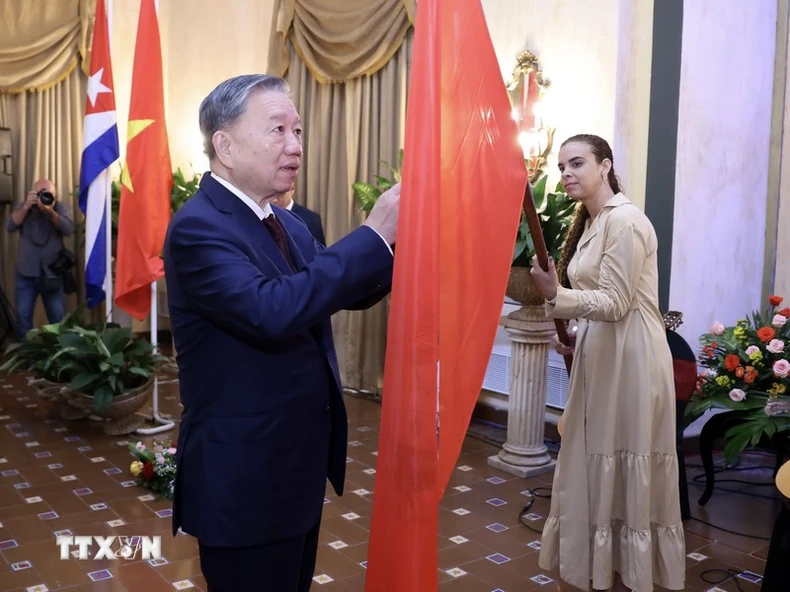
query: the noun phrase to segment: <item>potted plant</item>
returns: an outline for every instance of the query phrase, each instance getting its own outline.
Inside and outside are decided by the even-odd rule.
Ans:
[[[549,256],[553,258],[555,262],[559,260],[566,233],[572,222],[575,214],[576,204],[564,191],[562,186],[559,182],[553,192],[546,192],[547,176],[543,175],[532,187],[533,198],[540,220],[544,239]],[[526,215],[522,212],[516,240],[513,259],[506,292],[507,296],[523,305],[540,305],[543,301],[543,297],[534,282],[529,272],[535,251],[534,243],[529,230]]]
[[[65,315],[61,322],[42,326],[32,329],[28,332],[24,341],[10,344],[4,352],[4,363],[0,367],[0,371],[10,372],[28,372],[34,379],[33,383],[38,389],[40,394],[44,396],[50,395],[60,391],[62,386],[72,379],[65,368],[60,364],[57,354],[60,348],[59,338],[61,334],[82,323],[83,315],[87,305],[83,303],[72,312]]]
[[[388,168],[389,168],[392,174],[392,178],[389,178],[377,175],[375,184],[363,181],[359,181],[352,183],[352,189],[362,211],[369,213],[373,207],[380,195],[397,183],[401,181],[401,174],[403,159],[403,149],[400,149],[398,155],[398,163],[397,167],[385,161],[380,162]]]
[[[166,358],[156,353],[150,343],[134,336],[131,328],[112,325],[98,330],[76,326],[61,334],[58,339],[60,348],[55,355],[59,365],[71,378],[66,390],[69,406],[90,412],[110,420],[105,426],[105,433],[112,435],[129,433],[142,424],[134,416],[148,401],[152,392],[154,375],[158,364]]]
[[[730,410],[727,430],[724,435],[724,456],[731,462],[748,446],[756,446],[763,438],[770,439],[776,434],[790,429],[790,358],[788,354],[790,334],[790,308],[777,309],[784,300],[778,296],[770,296],[768,308],[763,312],[754,312],[751,317],[740,320],[732,327],[715,322],[707,333],[701,336],[702,351],[697,360],[704,369],[698,378],[696,390],[688,404],[685,415],[689,423],[697,419],[706,411],[713,408]]]

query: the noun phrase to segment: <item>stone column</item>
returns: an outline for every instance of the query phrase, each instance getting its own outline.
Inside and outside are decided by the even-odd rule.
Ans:
[[[555,333],[554,323],[546,318],[543,306],[525,306],[506,317],[502,317],[500,323],[506,330],[512,342],[511,369],[511,384],[509,398],[507,440],[500,452],[488,458],[488,465],[523,478],[552,471],[556,463],[550,456],[544,442],[548,354],[550,341]]]

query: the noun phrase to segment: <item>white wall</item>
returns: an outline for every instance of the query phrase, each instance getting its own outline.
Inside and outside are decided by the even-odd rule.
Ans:
[[[684,312],[685,323],[679,330],[693,347],[715,318],[728,325],[765,305],[760,301],[763,277],[770,134],[777,10],[777,0],[757,0],[729,4],[725,12],[718,0],[695,0],[684,4],[683,40],[681,72],[670,308]]]
[[[188,171],[203,172],[208,164],[203,154],[198,124],[198,107],[203,98],[221,81],[238,74],[266,72],[269,40],[275,0],[234,0],[223,2],[212,0],[159,0],[159,18],[162,47],[167,125],[173,168],[181,167]],[[125,152],[126,136],[132,73],[140,0],[110,0],[112,4],[111,44],[122,159]]]
[[[604,137],[612,145],[615,157],[615,168],[626,186],[629,197],[641,207],[644,203],[644,179],[646,147],[648,118],[649,78],[652,32],[652,0],[642,0],[635,6],[633,0],[481,0],[504,80],[510,80],[517,55],[525,49],[534,52],[552,85],[545,95],[545,123],[556,128],[555,153],[548,164],[551,179],[557,182],[556,151],[563,140],[577,133],[592,133]]]

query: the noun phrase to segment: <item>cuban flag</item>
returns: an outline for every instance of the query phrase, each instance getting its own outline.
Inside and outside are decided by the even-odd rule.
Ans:
[[[86,219],[85,240],[85,275],[87,304],[91,309],[105,300],[107,290],[111,290],[112,282],[108,276],[110,251],[108,241],[110,237],[111,183],[109,168],[120,156],[108,29],[108,19],[104,0],[97,0],[93,43],[91,52],[90,75],[88,83],[83,135],[83,147],[80,176],[79,205]],[[108,314],[111,306],[108,301]]]

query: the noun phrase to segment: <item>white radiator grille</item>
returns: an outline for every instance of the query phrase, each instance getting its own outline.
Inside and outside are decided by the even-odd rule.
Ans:
[[[509,396],[511,385],[511,346],[498,343],[493,348],[486,372],[483,385],[484,389]],[[547,373],[547,406],[564,410],[567,399],[568,378],[563,359],[554,352],[550,350]]]

